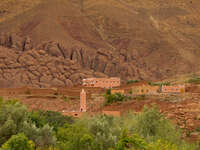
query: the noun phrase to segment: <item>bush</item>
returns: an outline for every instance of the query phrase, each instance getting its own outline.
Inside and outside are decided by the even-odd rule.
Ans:
[[[62,97],[65,102],[68,102],[69,100],[69,98],[63,95]]]
[[[160,112],[157,106],[156,105],[152,105],[154,106],[150,109],[149,108],[145,106],[143,112],[142,112],[136,116],[137,123],[135,125],[135,131],[140,135],[143,137],[147,138],[148,140],[161,139],[174,143],[173,142],[179,141],[177,140],[181,138],[181,133],[179,129],[168,121]]]
[[[111,95],[111,89],[107,89],[106,94],[107,95]]]
[[[129,94],[132,95],[132,90],[129,90]]]
[[[188,84],[189,83],[199,84],[200,82],[200,77],[195,77],[197,78],[192,78],[188,80]]]
[[[6,142],[11,136],[16,134],[20,132],[20,131],[23,127],[23,123],[28,120],[26,107],[23,106],[15,100],[14,101],[10,100],[9,101],[3,102],[2,103],[0,109],[0,145]]]
[[[131,149],[136,150],[134,149],[139,150],[150,150],[151,148],[145,140],[138,136],[139,135],[134,134],[131,136],[130,137],[126,131],[124,131],[119,141],[116,145],[116,150],[122,150]]]
[[[196,129],[197,132],[200,132],[200,127],[199,125]]]
[[[136,100],[144,100],[146,97],[146,95],[142,94],[144,95],[140,95],[136,96]]]
[[[139,80],[128,80],[127,83],[128,84],[137,83],[141,81]]]
[[[30,95],[31,93],[29,89],[27,89],[25,93],[25,94]]]
[[[42,127],[46,124],[48,124],[53,127],[54,130],[56,131],[59,127],[63,127],[66,124],[72,124],[74,121],[72,117],[70,116],[63,116],[61,113],[52,111],[42,111],[38,110],[40,111],[33,111],[29,113],[29,116],[31,120],[35,123],[37,127]]]
[[[5,150],[34,150],[34,146],[33,142],[28,140],[28,138],[22,133],[18,133],[20,134],[14,135],[6,142],[6,143],[2,145],[2,149]]]
[[[95,116],[95,117],[88,120],[83,119],[84,124],[86,124],[87,128],[94,138],[94,149],[97,150],[107,150],[110,148],[115,148],[115,146],[120,137],[121,129],[120,123],[120,119],[119,118],[115,118],[111,116],[104,115],[102,116]]]
[[[107,105],[115,102],[121,102],[127,100],[128,98],[124,95],[120,93],[117,93],[108,95],[106,94],[105,96],[106,100],[105,104]]]
[[[63,128],[59,128],[57,133],[57,137],[59,142],[58,142],[57,146],[59,150],[88,150],[92,149],[94,140],[92,136],[89,132],[87,128],[80,124],[73,124],[75,125],[68,126],[68,125]]]

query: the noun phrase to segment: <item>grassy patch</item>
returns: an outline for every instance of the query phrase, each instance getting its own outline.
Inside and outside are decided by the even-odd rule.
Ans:
[[[28,88],[25,93],[25,94],[30,95],[31,93],[31,92]]]
[[[144,95],[138,95],[137,97],[136,95],[136,100],[140,101],[141,100],[145,100],[146,96]]]
[[[141,81],[139,80],[128,80],[127,83],[128,84],[137,83]]]
[[[68,103],[69,99],[68,97],[63,95],[62,98],[66,103],[67,101]]]
[[[164,85],[169,86],[170,84],[170,82],[162,82],[160,83],[148,82],[149,85],[154,86],[160,86]]]
[[[196,129],[197,132],[200,132],[200,127],[199,125]]]
[[[196,78],[192,78],[187,81],[189,83],[199,84],[200,82],[200,77],[194,77]]]

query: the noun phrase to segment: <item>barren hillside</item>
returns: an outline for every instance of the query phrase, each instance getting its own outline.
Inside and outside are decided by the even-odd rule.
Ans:
[[[134,79],[161,80],[179,74],[195,72],[200,70],[200,63],[199,59],[200,53],[200,46],[199,42],[200,36],[200,1],[164,0],[100,0],[38,0],[34,1],[28,0],[0,0],[0,6],[1,10],[0,15],[0,49],[1,53],[0,58],[0,78],[3,86],[13,86],[26,85],[43,87],[59,85],[70,85],[75,83],[79,83],[82,78],[94,76],[120,76],[123,80]],[[37,56],[32,55],[37,53]]]

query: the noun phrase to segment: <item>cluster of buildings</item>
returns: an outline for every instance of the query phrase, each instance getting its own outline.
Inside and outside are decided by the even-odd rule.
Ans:
[[[131,90],[133,95],[155,95],[161,93],[185,93],[185,85],[173,85],[167,86],[169,85],[154,86],[150,85],[147,83],[140,83],[132,86]],[[83,79],[82,85],[86,87],[96,87],[105,88],[109,88],[113,89],[111,91],[112,95],[114,93],[120,93],[124,94],[124,90],[120,88],[120,78],[114,77],[116,78],[112,77],[114,78],[91,78]]]
[[[167,86],[165,85],[157,86],[148,85],[150,84],[144,82],[142,83],[138,83],[134,84],[126,89],[121,86],[121,83],[120,78],[114,77],[110,78],[91,78],[83,79],[82,82],[83,88],[98,88],[111,89],[111,94],[118,93],[124,94],[131,91],[132,96],[139,95],[155,95],[159,94],[180,93],[185,93],[186,91],[186,86],[184,85],[173,85]],[[21,95],[25,94],[42,95],[52,95],[59,94],[68,95],[70,91],[66,89],[59,88],[53,89],[37,89],[25,87],[21,88],[11,89],[0,89],[0,95]],[[68,115],[76,117],[79,117],[87,111],[86,95],[86,91],[83,89],[80,93],[80,110],[73,112],[63,112],[64,115]],[[118,111],[102,111],[101,113],[109,115],[120,116],[120,112]]]
[[[146,84],[141,84],[143,85],[133,86],[132,89],[132,94],[135,95],[154,95],[162,93],[164,94],[167,93],[165,94],[170,93],[185,93],[185,85],[168,85],[170,86],[166,85],[168,86],[164,85],[158,86],[153,86]]]

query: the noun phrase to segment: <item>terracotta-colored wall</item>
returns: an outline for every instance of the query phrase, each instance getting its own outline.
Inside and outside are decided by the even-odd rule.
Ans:
[[[120,86],[120,78],[86,78],[88,79],[83,79],[83,85],[87,87],[94,87],[109,88],[116,87]]]
[[[16,95],[24,95],[26,92],[28,88],[0,88],[0,96],[6,96],[11,95],[9,96]]]
[[[54,95],[56,92],[56,90],[52,89],[29,89],[31,95]]]
[[[200,93],[200,85],[194,84],[189,84],[191,85],[187,85],[185,88],[185,92],[196,93]]]
[[[120,117],[121,116],[121,112],[119,111],[102,111],[102,114],[106,114],[107,115]]]
[[[83,116],[84,112],[63,112],[62,114],[66,116],[70,116],[74,117],[79,118]]]
[[[36,95],[53,95],[57,92],[56,91],[55,89],[38,89],[28,88],[24,87],[26,88],[0,88],[0,96],[8,96],[23,95],[27,94]]]
[[[58,88],[57,92],[59,93],[57,94],[63,95],[72,96],[76,96],[80,94],[80,88],[79,90],[75,90],[67,88]]]
[[[144,95],[142,94],[146,95],[157,94],[160,92],[160,86],[154,86],[146,85],[142,85],[140,86],[133,86],[132,89],[132,94],[135,95]]]
[[[111,92],[111,94],[119,93],[124,94],[126,92],[124,90],[120,89],[112,89]]]
[[[184,93],[185,91],[185,85],[174,85],[170,86],[162,86],[162,93]]]

